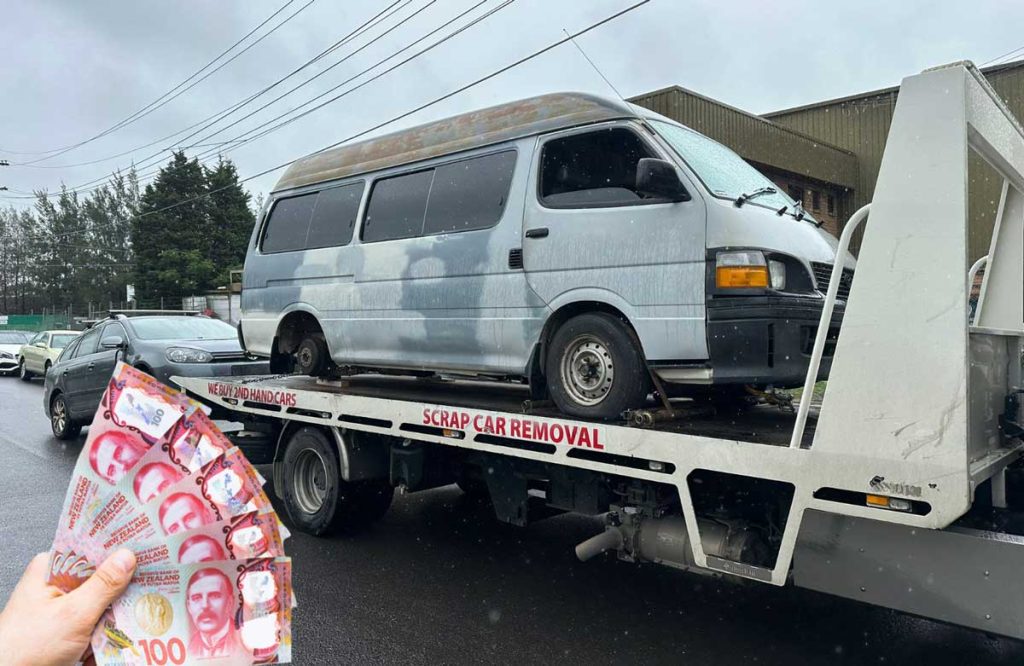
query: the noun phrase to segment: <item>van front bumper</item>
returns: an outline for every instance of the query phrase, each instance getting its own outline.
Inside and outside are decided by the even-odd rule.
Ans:
[[[746,384],[784,388],[800,386],[804,383],[819,323],[824,299],[818,295],[796,296],[769,295],[762,296],[714,298],[707,301],[707,328],[709,352],[714,384]],[[827,380],[845,304],[837,301],[817,379]]]

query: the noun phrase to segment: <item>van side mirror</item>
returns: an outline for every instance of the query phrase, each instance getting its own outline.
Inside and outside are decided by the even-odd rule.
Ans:
[[[636,190],[639,194],[652,198],[662,199],[672,202],[690,201],[691,197],[679,177],[674,165],[667,161],[654,158],[642,158],[638,161],[636,177]]]
[[[119,349],[125,347],[125,343],[121,335],[112,335],[111,336],[107,336],[102,339],[100,344],[103,349]]]

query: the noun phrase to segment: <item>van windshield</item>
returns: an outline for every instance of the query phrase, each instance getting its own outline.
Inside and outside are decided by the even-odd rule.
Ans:
[[[735,199],[743,194],[750,194],[768,186],[780,191],[761,195],[750,201],[745,205],[759,205],[775,209],[786,206],[792,214],[795,202],[778,187],[738,155],[723,145],[687,128],[657,120],[649,120],[651,124],[696,174],[711,193],[716,197]],[[805,212],[805,219],[813,221],[810,215]]]

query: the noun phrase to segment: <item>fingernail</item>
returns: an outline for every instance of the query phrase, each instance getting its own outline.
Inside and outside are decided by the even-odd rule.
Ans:
[[[125,573],[130,573],[134,568],[136,563],[136,559],[132,551],[125,549],[120,549],[111,556],[111,562],[113,566]]]

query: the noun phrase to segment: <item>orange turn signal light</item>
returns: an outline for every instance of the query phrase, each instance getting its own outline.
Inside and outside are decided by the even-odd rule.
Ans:
[[[769,274],[767,266],[719,266],[716,270],[716,284],[718,288],[767,288],[769,284]]]

